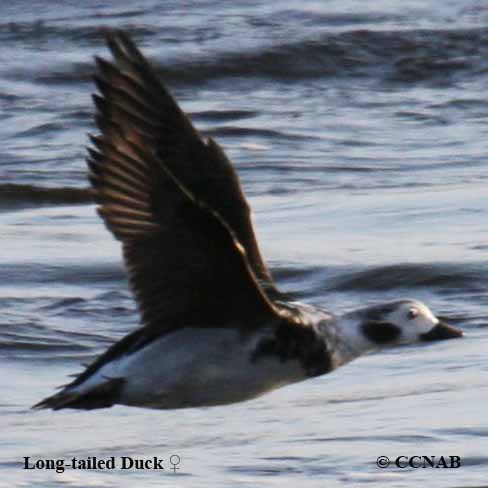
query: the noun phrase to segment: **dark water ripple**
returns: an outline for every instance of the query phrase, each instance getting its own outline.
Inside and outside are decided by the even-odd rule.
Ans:
[[[189,114],[191,119],[194,121],[199,121],[199,120],[215,122],[222,121],[231,121],[240,119],[244,119],[256,117],[260,112],[249,110],[205,110],[207,111],[196,112],[192,112]]]
[[[20,320],[13,323],[3,323],[0,335],[0,356],[9,358],[28,357],[32,358],[46,356],[46,353],[58,358],[73,353],[74,356],[78,356],[82,353],[91,353],[97,345],[110,342],[107,338],[100,334],[78,333],[75,331],[68,331],[54,328],[48,329],[32,321],[23,323]]]
[[[41,204],[68,204],[91,203],[93,200],[89,189],[72,188],[66,187],[51,188],[22,184],[12,184],[0,184],[0,208],[4,207],[21,206]]]
[[[128,327],[135,328],[139,322],[132,302],[130,306],[124,306],[128,299],[128,294],[110,294],[102,293],[89,300],[77,297],[61,299],[47,297],[39,298],[27,298],[15,301],[0,299],[0,305],[3,312],[2,327],[0,331],[0,357],[12,359],[41,359],[50,357],[57,360],[75,359],[90,358],[101,349],[112,343],[127,332]],[[114,302],[107,302],[103,296],[111,296]],[[40,322],[39,313],[44,319]],[[87,323],[91,324],[88,328]]]
[[[209,136],[233,136],[244,137],[248,136],[253,137],[261,137],[269,139],[282,139],[291,141],[298,140],[317,140],[318,137],[299,135],[301,134],[284,133],[280,131],[262,128],[258,129],[234,126],[225,126],[205,131],[205,134]]]
[[[100,46],[104,39],[105,28],[100,26],[64,24],[62,18],[57,18],[55,22],[38,20],[31,22],[27,21],[23,22],[12,22],[0,23],[0,38],[3,42],[29,44],[35,43],[42,46],[44,42],[56,41],[81,43],[85,45],[94,46]],[[133,25],[131,30],[138,36],[154,34],[154,30],[147,27]],[[104,18],[112,18],[137,16],[138,11],[128,11],[124,12],[108,14]],[[94,17],[86,16],[87,20]]]
[[[303,292],[316,294],[335,291],[342,292],[360,292],[423,288],[440,292],[462,290],[468,292],[485,291],[488,278],[488,263],[480,263],[463,264],[455,263],[440,263],[418,264],[412,263],[377,266],[369,268],[360,267],[322,268],[315,267],[309,268],[279,268],[272,271],[276,280],[288,288],[294,284],[312,283],[313,291]]]
[[[156,65],[166,80],[176,83],[200,83],[230,77],[264,77],[282,81],[321,77],[362,77],[398,83],[403,82],[413,83],[427,81],[440,84],[455,80],[459,76],[475,76],[484,74],[488,68],[488,28],[480,28],[426,30],[410,29],[389,31],[357,30],[335,33],[326,33],[313,38],[267,46],[254,52],[221,53],[210,58],[193,56],[187,60],[172,60],[168,64],[155,61]],[[33,31],[40,37],[60,37],[63,41],[88,42],[98,47],[102,44],[103,30],[99,28],[62,29],[58,27],[36,26],[31,29],[17,28],[9,24],[0,26],[0,39],[23,42],[24,36],[32,40]],[[50,71],[32,72],[31,76],[38,83],[54,84],[90,82],[93,70],[93,63],[80,61],[69,64],[52,63]],[[129,28],[136,39],[154,35],[153,29],[138,27]]]
[[[224,77],[256,76],[284,80],[300,78],[358,76],[397,82],[418,82],[430,80],[444,84],[449,77],[468,72],[474,75],[481,74],[488,68],[488,28],[461,30],[415,30],[375,31],[361,30],[336,34],[325,34],[316,39],[304,40],[274,46],[255,53],[224,54],[213,60],[193,59],[189,64],[158,65],[165,79],[177,82],[202,82]]]
[[[93,285],[120,281],[125,280],[125,272],[121,264],[116,265],[112,264],[101,265],[97,264],[84,265],[80,264],[72,264],[66,266],[27,264],[15,264],[4,264],[0,269],[0,283],[12,285],[25,284],[30,284],[53,283]]]
[[[468,265],[464,264],[446,263],[425,264],[419,265],[411,263],[377,267],[370,269],[353,272],[330,279],[329,289],[337,291],[369,291],[374,290],[379,291],[383,290],[420,287],[442,291],[462,289],[466,292],[485,290],[486,282],[488,275],[488,265],[483,263]]]

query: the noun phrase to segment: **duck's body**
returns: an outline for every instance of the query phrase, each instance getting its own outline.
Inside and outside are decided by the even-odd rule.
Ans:
[[[188,327],[158,339],[142,349],[109,362],[78,387],[81,396],[99,384],[104,384],[108,378],[121,378],[120,384],[114,383],[114,397],[109,401],[128,405],[167,409],[217,405],[237,402],[254,398],[281,386],[306,379],[306,373],[297,357],[281,362],[278,356],[269,354],[257,357],[260,339],[257,335],[241,336],[238,331],[231,329],[214,329]],[[262,340],[270,340],[271,334],[265,334]],[[104,399],[109,400],[105,391]]]
[[[122,341],[113,346],[71,384],[57,395],[46,400],[50,403],[40,405],[56,409],[67,407],[89,409],[105,407],[117,404],[163,409],[170,409],[227,404],[252,399],[277,388],[328,372],[352,358],[339,344],[335,318],[325,313],[308,313],[306,307],[295,303],[296,311],[302,314],[303,325],[299,327],[282,321],[264,324],[251,332],[244,327],[186,327],[177,329],[145,343],[144,329],[139,329],[126,337],[124,347],[120,348]]]
[[[56,394],[40,402],[36,408],[64,408],[95,409],[119,404],[167,409],[225,404],[250,399],[282,386],[326,373],[377,347],[459,336],[461,332],[442,323],[423,304],[413,301],[400,301],[363,309],[337,317],[313,307],[283,300],[260,254],[251,223],[250,212],[236,173],[220,147],[211,139],[202,138],[163,85],[148,62],[123,32],[112,32],[107,39],[115,61],[114,65],[98,58],[97,84],[102,96],[93,97],[97,108],[96,121],[102,135],[92,138],[97,150],[89,149],[90,178],[100,214],[112,234],[121,241],[130,283],[140,310],[143,326],[113,345],[73,381]]]

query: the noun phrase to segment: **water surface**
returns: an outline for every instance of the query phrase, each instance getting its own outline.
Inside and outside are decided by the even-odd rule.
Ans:
[[[0,333],[1,400],[0,485],[29,487],[144,486],[213,487],[297,486],[484,487],[488,465],[487,384],[488,181],[488,3],[480,1],[322,2],[126,1],[123,5],[101,6],[99,2],[17,1],[0,5],[0,232],[0,303],[2,314]],[[426,301],[435,312],[466,330],[466,338],[425,347],[408,347],[366,356],[332,374],[288,387],[253,401],[232,406],[161,412],[120,407],[94,412],[34,412],[28,408],[66,381],[67,377],[137,325],[137,313],[127,285],[119,247],[97,218],[88,193],[84,158],[88,132],[92,132],[93,55],[107,55],[100,29],[103,25],[127,29],[152,60],[198,128],[218,140],[237,167],[252,207],[262,248],[280,287],[300,299],[338,313],[371,303],[408,296]],[[165,471],[139,470],[22,470],[24,455],[35,459],[163,457]],[[380,456],[461,456],[460,469],[378,469],[376,459]],[[176,474],[171,471],[171,455],[181,458]]]

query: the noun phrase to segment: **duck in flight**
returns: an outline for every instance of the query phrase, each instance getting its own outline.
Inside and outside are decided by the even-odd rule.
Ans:
[[[34,408],[98,409],[118,404],[163,409],[220,405],[251,399],[277,388],[327,373],[365,353],[382,347],[460,337],[463,332],[438,319],[424,304],[413,300],[403,300],[367,307],[338,316],[300,303],[287,301],[277,289],[259,251],[250,217],[250,210],[235,170],[223,151],[213,139],[201,136],[127,34],[119,30],[107,32],[107,42],[114,61],[96,58],[97,70],[95,80],[99,93],[93,97],[96,108],[95,120],[101,134],[92,138],[93,147],[88,150],[89,177],[99,213],[108,229],[121,242],[124,259],[143,325],[110,347],[61,391],[39,402]]]

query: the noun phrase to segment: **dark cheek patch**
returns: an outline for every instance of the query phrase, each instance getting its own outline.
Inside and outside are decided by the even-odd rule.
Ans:
[[[401,331],[398,327],[390,323],[384,322],[368,321],[361,326],[362,331],[365,336],[372,342],[379,344],[385,344],[394,341],[400,337]]]

